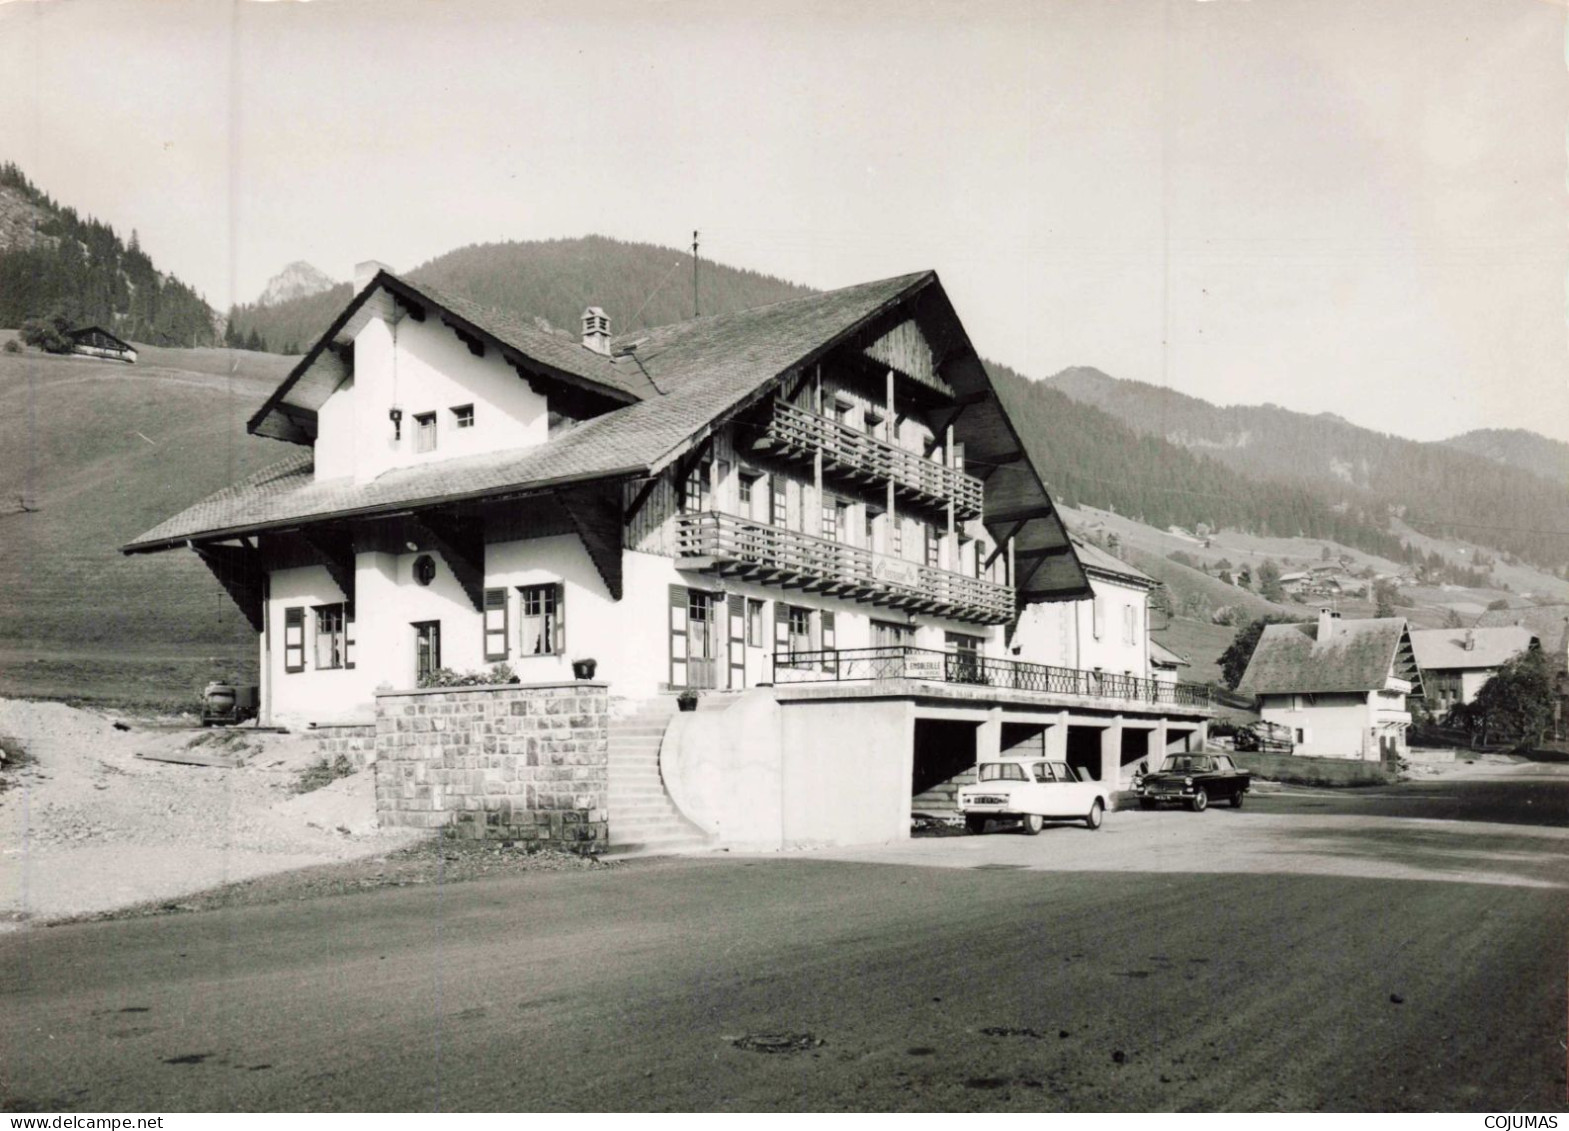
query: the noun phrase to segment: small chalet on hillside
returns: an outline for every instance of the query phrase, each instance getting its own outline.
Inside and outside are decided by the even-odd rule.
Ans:
[[[1421,694],[1422,684],[1406,620],[1399,618],[1343,620],[1337,612],[1322,609],[1316,624],[1266,625],[1237,690],[1257,696],[1263,721],[1290,728],[1296,754],[1369,760],[1390,759],[1404,755],[1411,717],[1406,707],[1407,695]]]
[[[641,843],[795,844],[879,840],[907,835],[913,799],[1003,750],[1070,760],[1098,778],[1203,740],[1211,709],[1207,689],[1150,677],[1147,575],[1069,534],[935,273],[918,273],[613,338],[603,310],[586,310],[580,340],[562,338],[371,265],[361,265],[354,298],[249,422],[250,432],[297,446],[296,456],[199,502],[123,547],[130,554],[190,547],[209,565],[259,633],[262,717],[288,724],[377,722],[374,746],[383,819],[411,824],[484,823],[491,833]],[[521,682],[502,691],[424,692],[447,669],[471,671],[506,662]],[[674,715],[681,692],[703,692],[698,711]],[[592,681],[575,680],[574,660],[597,662]]]
[[[73,344],[72,354],[109,360],[117,360],[134,364],[137,359],[137,351],[133,346],[99,326],[93,325],[66,331]]]
[[[1441,716],[1453,707],[1473,702],[1481,688],[1504,663],[1528,651],[1541,649],[1540,640],[1523,625],[1485,628],[1416,630],[1411,633],[1415,658],[1422,675],[1422,694],[1419,699],[1433,715]]]

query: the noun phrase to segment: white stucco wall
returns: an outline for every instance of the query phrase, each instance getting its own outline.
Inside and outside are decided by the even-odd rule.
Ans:
[[[1059,602],[1038,602],[1025,608],[1013,641],[1019,648],[1015,658],[1032,663],[1149,677],[1147,591],[1137,586],[1122,585],[1099,577],[1089,578],[1094,599]],[[1131,642],[1125,636],[1124,609],[1133,609],[1134,629]],[[1101,607],[1100,632],[1096,633],[1096,601]]]
[[[1261,716],[1264,721],[1303,731],[1305,736],[1296,745],[1294,753],[1310,756],[1360,758],[1378,756],[1371,735],[1375,720],[1374,693],[1348,695],[1319,694],[1315,704],[1309,707],[1303,697],[1268,695],[1261,697]]]
[[[478,358],[440,319],[430,315],[421,323],[405,316],[394,326],[381,317],[371,318],[354,341],[354,376],[330,396],[318,413],[318,435],[315,445],[317,479],[351,476],[366,482],[390,469],[473,454],[534,446],[548,439],[548,403],[491,348]],[[437,442],[433,452],[417,452],[417,414],[435,413]],[[474,426],[458,429],[453,409],[466,404],[474,407]],[[401,438],[395,440],[388,412],[395,403],[403,410]]]

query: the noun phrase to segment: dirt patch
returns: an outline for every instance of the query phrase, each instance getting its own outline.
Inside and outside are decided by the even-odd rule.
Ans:
[[[320,757],[311,736],[238,728],[203,731],[51,703],[0,699],[0,732],[27,751],[28,760],[6,776],[15,784],[0,794],[0,925],[61,919],[177,897],[280,871],[388,853],[420,837],[413,831],[376,829],[373,772],[362,769],[305,795],[293,792],[298,777]],[[200,751],[224,755],[233,767],[180,764],[149,760],[150,756]]]
[[[790,1053],[814,1050],[824,1045],[826,1041],[809,1033],[800,1033],[747,1034],[732,1041],[734,1047],[741,1049],[769,1054]]]

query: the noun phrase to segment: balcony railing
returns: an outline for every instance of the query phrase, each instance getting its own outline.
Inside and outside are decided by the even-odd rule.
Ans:
[[[831,419],[783,401],[776,401],[771,419],[755,446],[785,459],[811,460],[821,449],[825,476],[867,484],[893,482],[897,496],[933,507],[945,507],[951,498],[957,518],[966,519],[979,517],[983,510],[984,485],[979,479]]]
[[[678,567],[752,579],[763,583],[837,595],[874,604],[940,615],[976,624],[1003,624],[1014,618],[1014,591],[1011,587],[882,555],[865,549],[718,512],[680,514],[676,519]]]
[[[1126,675],[1096,672],[900,645],[868,648],[775,653],[775,684],[916,679],[1003,689],[1168,706],[1206,708],[1214,705],[1208,686],[1166,682]]]

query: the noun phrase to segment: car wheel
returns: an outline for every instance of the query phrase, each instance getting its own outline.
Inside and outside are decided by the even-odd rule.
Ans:
[[[964,818],[967,831],[973,835],[978,835],[984,833],[986,824],[986,818],[981,816],[968,815]]]
[[[1141,797],[1138,802],[1141,809],[1148,810],[1154,810],[1158,805],[1154,799]]]
[[[1090,811],[1085,820],[1086,828],[1092,831],[1098,830],[1103,823],[1104,809],[1102,801],[1098,798],[1093,803]]]
[[[1190,809],[1195,813],[1202,812],[1208,807],[1208,799],[1207,792],[1202,788],[1198,788],[1189,802]]]
[[[1244,801],[1244,792],[1240,790],[1233,794],[1230,800],[1231,807],[1240,809],[1243,805]]]
[[[1031,814],[1023,817],[1021,824],[1022,831],[1026,835],[1033,836],[1039,834],[1044,824],[1044,818],[1039,815]]]

